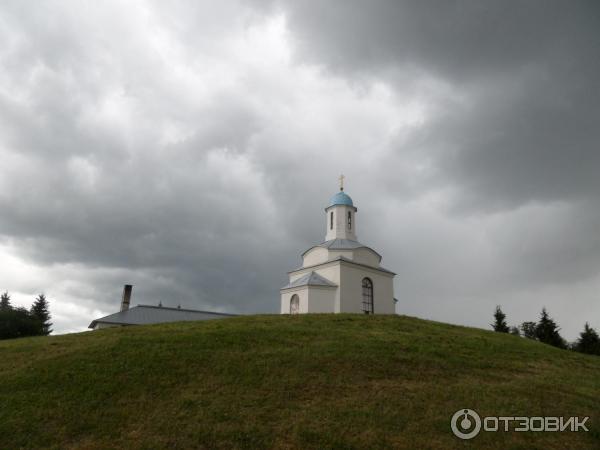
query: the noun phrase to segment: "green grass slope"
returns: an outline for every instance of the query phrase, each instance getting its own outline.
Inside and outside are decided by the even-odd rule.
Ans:
[[[527,449],[600,448],[600,358],[560,350],[517,337],[399,316],[310,315],[306,316],[251,316],[214,321],[112,329],[71,335],[0,342],[0,449],[35,448],[77,449],[242,448],[324,449],[426,448],[520,448]],[[486,432],[466,442],[453,436],[449,424],[452,414],[460,408],[472,408],[484,416],[590,416],[587,432]]]

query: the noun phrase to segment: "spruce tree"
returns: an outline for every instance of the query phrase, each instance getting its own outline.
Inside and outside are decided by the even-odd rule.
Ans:
[[[497,306],[494,315],[495,322],[491,325],[496,332],[509,333],[509,328],[506,322],[506,316],[501,310],[500,306]]]
[[[586,322],[584,327],[584,331],[580,333],[580,337],[575,344],[574,349],[576,351],[589,354],[600,355],[600,337],[596,331]]]
[[[536,329],[537,325],[535,322],[527,321],[522,323],[520,327],[522,332],[523,336],[529,339],[536,339]]]
[[[39,335],[48,335],[52,332],[50,319],[51,317],[48,306],[48,302],[44,294],[39,294],[31,308],[31,314],[38,323],[39,331]]]
[[[539,321],[535,329],[535,338],[541,342],[557,347],[562,348],[567,348],[566,341],[559,335],[560,328],[549,315],[545,308],[543,308]]]
[[[0,296],[0,311],[6,311],[12,309],[12,306],[10,302],[10,297],[7,291]]]

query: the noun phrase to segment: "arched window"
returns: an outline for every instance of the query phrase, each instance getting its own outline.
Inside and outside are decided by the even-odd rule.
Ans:
[[[352,212],[348,211],[348,219],[347,217],[348,223],[348,229],[351,230],[352,228],[352,222],[351,213]]]
[[[333,210],[330,214],[330,229],[333,229],[333,213],[334,215]]]
[[[291,297],[290,304],[290,314],[299,314],[299,298],[297,294],[295,294]]]
[[[365,314],[374,314],[373,289],[373,285],[372,281],[368,278],[364,278],[362,281],[362,296],[363,300],[362,305],[362,309]]]

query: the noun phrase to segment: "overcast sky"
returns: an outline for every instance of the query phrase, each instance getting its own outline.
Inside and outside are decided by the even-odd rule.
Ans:
[[[595,1],[347,1],[58,1],[0,2],[0,290],[10,292],[14,303],[28,306],[40,291],[49,297],[56,333],[84,330],[92,319],[117,311],[123,283],[135,284],[132,302],[243,313],[279,312],[279,290],[308,247],[325,239],[324,208],[337,189],[339,173],[346,174],[346,190],[356,204],[358,239],[383,254],[383,266],[397,273],[395,287],[399,314],[488,328],[495,305],[502,305],[510,324],[537,319],[544,305],[572,341],[587,322],[600,329],[600,5]]]

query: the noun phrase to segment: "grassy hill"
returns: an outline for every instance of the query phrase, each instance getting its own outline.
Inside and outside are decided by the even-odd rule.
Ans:
[[[525,449],[600,448],[600,358],[564,351],[513,336],[405,317],[345,315],[313,315],[305,316],[249,316],[215,321],[110,329],[86,333],[0,342],[0,449],[34,448],[87,449],[131,448],[138,449],[179,448],[340,448],[422,448],[521,448]],[[462,441],[452,435],[449,422],[455,410],[471,407],[483,416],[590,416],[587,432],[511,432],[481,433],[471,441]]]

